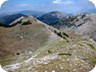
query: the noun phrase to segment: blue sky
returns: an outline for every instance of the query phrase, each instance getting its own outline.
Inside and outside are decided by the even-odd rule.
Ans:
[[[33,10],[46,12],[55,11],[62,11],[66,13],[75,13],[88,12],[92,12],[96,11],[95,7],[93,3],[87,0],[9,0],[4,3],[3,4],[0,10],[0,12],[12,12],[26,10],[30,10],[35,11]]]

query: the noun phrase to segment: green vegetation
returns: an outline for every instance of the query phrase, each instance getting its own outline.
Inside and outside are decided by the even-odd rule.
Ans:
[[[93,44],[91,44],[87,43],[87,45],[91,48],[95,50],[95,46],[94,48]]]
[[[60,32],[54,31],[56,34],[64,39],[68,42],[69,42],[68,37],[69,39],[69,35],[64,32]]]
[[[22,25],[26,25],[33,24],[29,21],[25,21],[27,22],[23,22]]]
[[[11,27],[17,25],[17,24],[21,24],[23,22],[21,20],[17,22],[12,24]]]
[[[60,53],[57,55],[65,55],[72,56],[72,54],[68,53]]]
[[[58,31],[54,31],[54,33],[55,33],[59,36],[65,39],[67,39],[65,37],[65,33]],[[67,34],[66,33],[66,35],[67,35]]]
[[[62,32],[62,34],[69,38],[69,35],[64,32]]]
[[[95,57],[92,61],[95,65],[96,63],[96,59]]]
[[[23,22],[21,20],[16,23],[19,24]]]
[[[48,53],[52,53],[52,51],[48,50]]]

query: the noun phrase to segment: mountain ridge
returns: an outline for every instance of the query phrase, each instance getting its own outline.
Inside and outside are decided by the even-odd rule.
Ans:
[[[96,40],[96,36],[95,38],[96,32],[95,34],[96,31],[95,26],[96,28],[96,23],[95,19],[96,17],[96,13],[91,14],[89,13],[85,13],[81,14],[78,14],[70,16],[69,17],[65,19],[65,17],[63,20],[63,18],[59,21],[57,21],[57,22],[53,24],[53,28],[54,27],[61,30],[74,32],[81,35],[86,35],[94,39],[95,40]]]
[[[17,19],[11,23],[10,24],[11,27],[6,27],[0,26],[0,62],[5,70],[11,72],[29,72],[27,71],[36,72],[50,72],[54,71],[59,72],[73,72],[71,71],[78,72],[87,72],[93,69],[94,66],[96,62],[96,42],[92,41],[94,40],[86,36],[81,36],[77,34],[74,33],[61,31],[46,24],[33,17],[27,16],[29,17],[21,17]]]

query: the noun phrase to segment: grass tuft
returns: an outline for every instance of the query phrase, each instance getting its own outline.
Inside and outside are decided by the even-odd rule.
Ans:
[[[95,50],[95,47],[91,44],[87,43],[87,45],[91,48]]]
[[[72,54],[68,53],[60,53],[57,55],[61,55],[59,56],[64,55],[72,56]]]

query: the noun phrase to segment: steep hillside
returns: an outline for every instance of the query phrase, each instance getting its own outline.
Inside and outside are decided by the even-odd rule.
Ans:
[[[58,29],[66,31],[64,30],[68,31],[71,31],[81,35],[88,35],[89,36],[95,40],[96,40],[96,19],[95,21],[96,17],[96,16],[95,12],[94,14],[89,14],[83,13],[85,14],[82,14],[70,16],[69,17],[65,19],[61,19],[61,20],[55,23],[54,22],[54,27],[58,28]]]
[[[8,27],[4,26],[0,26],[0,62],[5,70],[9,72],[88,72],[93,69],[93,68],[96,63],[96,43],[91,39],[85,36],[85,37],[72,33],[62,32],[54,28],[49,26],[33,17],[20,17],[10,24]]]
[[[56,22],[62,18],[65,18],[67,15],[62,12],[55,11],[45,14],[38,18],[40,20],[46,23],[51,25],[52,24]]]
[[[44,26],[44,24],[33,17],[20,17],[20,18],[10,24],[9,27],[0,27],[0,42],[1,44],[4,43],[4,45],[1,45],[1,49],[3,49],[5,51],[12,53],[18,50],[18,49],[22,49],[20,50],[27,48],[32,48],[30,49],[35,48],[32,50],[36,49],[44,44],[48,41],[49,41],[49,38],[51,41],[52,32],[50,32],[47,28],[45,24]],[[53,33],[53,37],[55,36]],[[7,46],[7,50],[6,48]]]
[[[7,60],[7,56],[8,56],[9,59],[8,60],[10,60],[11,61],[9,57],[11,56],[13,58],[11,58],[13,61],[14,63],[14,60],[18,57],[14,57],[14,55],[17,55],[21,53],[21,56],[23,51],[28,52],[26,51],[31,52],[29,51],[33,52],[36,51],[39,47],[44,46],[48,43],[52,41],[52,42],[61,38],[59,37],[48,29],[45,24],[39,21],[33,17],[20,17],[20,18],[16,20],[8,26],[1,25],[0,28],[0,57],[1,63],[4,63],[4,65],[8,63],[11,63],[9,62],[4,62]],[[21,57],[22,60],[25,57]],[[1,60],[4,59],[6,60]]]

